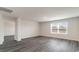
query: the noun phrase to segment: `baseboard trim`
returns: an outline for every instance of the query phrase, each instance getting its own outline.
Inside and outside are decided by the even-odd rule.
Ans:
[[[40,35],[31,37],[23,38],[20,40],[32,38],[44,37],[52,38],[59,39],[69,40],[74,41],[79,41],[79,40],[75,40],[62,38],[53,37],[47,36]],[[13,35],[9,35],[8,36],[4,36],[4,37],[15,36]],[[16,39],[16,41],[17,41],[17,40]],[[19,41],[18,40],[18,42],[19,42]],[[1,45],[1,44],[0,43],[0,45]]]
[[[53,37],[47,36],[43,36],[39,35],[41,36],[37,36],[26,38],[21,38],[24,39],[35,38],[42,37],[46,37],[51,38],[60,39],[64,40],[62,39],[66,40],[75,41],[79,41],[79,40],[75,40],[69,39],[61,38]]]
[[[79,43],[79,40],[75,39],[77,40],[68,39],[62,38],[53,37],[47,36],[42,36],[44,37],[53,38],[57,39],[61,39],[64,40],[62,39],[67,40],[74,41],[78,41]]]
[[[34,36],[32,37],[22,38],[22,40],[25,39],[34,38],[41,37],[39,36]]]

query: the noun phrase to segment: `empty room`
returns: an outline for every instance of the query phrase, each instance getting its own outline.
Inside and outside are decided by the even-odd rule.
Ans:
[[[79,52],[79,7],[0,7],[0,52]]]

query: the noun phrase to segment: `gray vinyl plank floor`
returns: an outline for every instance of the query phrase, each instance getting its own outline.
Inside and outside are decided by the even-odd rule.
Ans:
[[[19,42],[15,41],[13,37],[5,37],[5,40],[3,44],[4,45],[0,45],[0,52],[78,52],[79,50],[79,42],[78,41],[74,41],[62,39],[55,38],[45,37],[39,36],[41,37],[36,37],[32,38],[22,39],[23,40]]]

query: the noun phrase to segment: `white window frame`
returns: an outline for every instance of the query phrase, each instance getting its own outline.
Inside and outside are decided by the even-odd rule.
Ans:
[[[53,34],[68,34],[68,23],[65,24],[66,30],[66,32],[65,33],[61,33],[59,30],[60,23],[59,25],[59,23],[57,24],[50,24],[50,32]],[[52,29],[53,27],[51,26],[57,26],[57,32],[53,32]]]

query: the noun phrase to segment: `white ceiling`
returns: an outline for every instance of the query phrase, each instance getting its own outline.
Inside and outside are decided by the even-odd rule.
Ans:
[[[33,20],[41,22],[45,21],[49,21],[62,19],[66,18],[79,16],[79,8],[77,7],[6,7],[9,9],[13,10],[13,11],[12,15],[18,17],[28,20]]]

